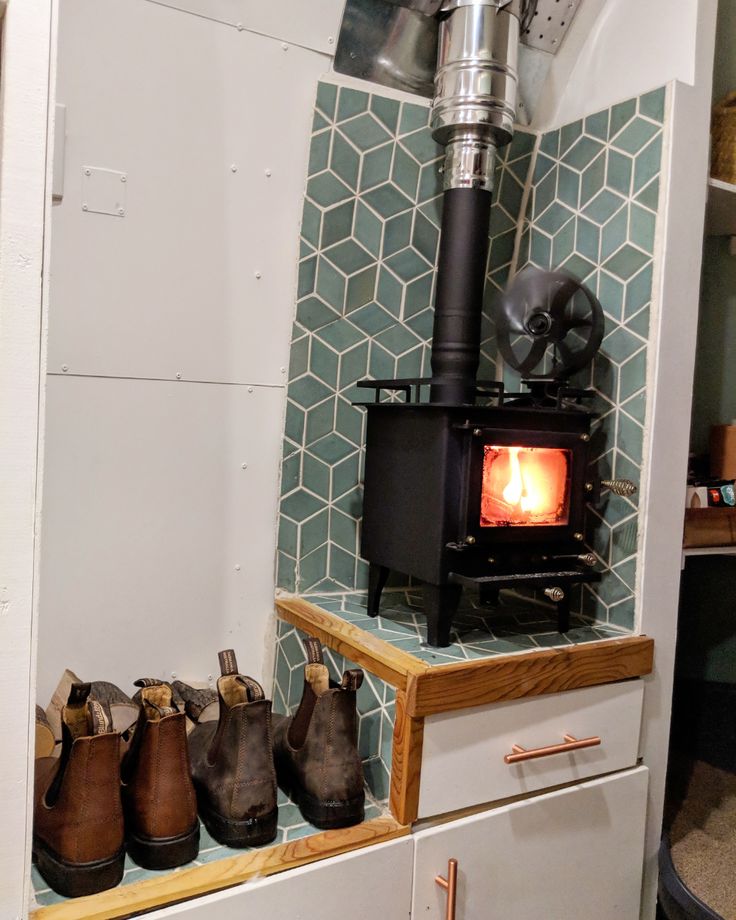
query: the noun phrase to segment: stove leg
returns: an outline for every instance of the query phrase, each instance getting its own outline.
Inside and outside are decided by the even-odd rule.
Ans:
[[[565,633],[569,631],[570,627],[570,600],[566,593],[566,595],[562,600],[557,603],[558,629],[558,633]]]
[[[381,595],[387,581],[390,571],[388,567],[369,563],[368,601],[367,610],[369,616],[376,617],[379,613]]]
[[[482,606],[495,607],[499,605],[500,589],[491,585],[481,583],[479,587],[479,600]]]
[[[435,647],[446,647],[450,645],[450,632],[454,616],[458,607],[462,591],[461,586],[452,584],[438,585],[425,584],[423,586],[424,611],[427,621],[428,636],[427,640],[429,645]]]

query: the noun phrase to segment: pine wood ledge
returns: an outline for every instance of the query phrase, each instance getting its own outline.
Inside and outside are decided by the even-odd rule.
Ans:
[[[200,866],[175,871],[160,877],[120,886],[98,894],[70,900],[36,909],[30,913],[31,920],[111,920],[129,917],[240,884],[256,877],[260,878],[282,872],[320,860],[407,835],[411,830],[399,824],[391,816],[382,816],[352,827],[319,833],[267,848],[255,850]]]
[[[280,617],[386,681],[404,693],[402,700],[406,716],[415,719],[434,714],[498,702],[559,692],[640,677],[650,673],[653,667],[654,639],[641,635],[624,636],[545,649],[537,649],[458,663],[431,665],[304,599],[296,597],[276,597],[276,608]]]

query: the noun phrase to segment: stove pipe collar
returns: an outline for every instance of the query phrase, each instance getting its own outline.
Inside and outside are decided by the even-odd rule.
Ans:
[[[446,146],[444,170],[444,189],[477,188],[492,191],[496,149],[509,143],[512,139],[516,112],[518,75],[518,51],[522,0],[444,0],[440,15],[438,59],[430,123],[435,140]]]

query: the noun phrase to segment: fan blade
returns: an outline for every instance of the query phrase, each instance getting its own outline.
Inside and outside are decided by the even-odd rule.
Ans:
[[[528,353],[524,359],[516,364],[516,368],[522,376],[526,376],[532,373],[544,356],[548,346],[548,342],[542,338],[534,341]]]
[[[561,320],[564,314],[564,310],[579,290],[581,286],[577,280],[571,277],[563,276],[552,293],[549,309],[550,314],[557,320]]]

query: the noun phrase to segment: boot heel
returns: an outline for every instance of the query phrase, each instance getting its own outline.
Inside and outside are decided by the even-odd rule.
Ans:
[[[278,813],[277,809],[264,817],[241,820],[233,820],[220,815],[200,800],[199,809],[200,817],[211,836],[221,844],[234,848],[242,848],[257,847],[271,842],[276,838]]]
[[[365,799],[364,795],[349,800],[337,801],[321,801],[300,789],[297,800],[298,806],[305,820],[317,828],[323,830],[342,828],[354,825],[364,820],[364,807]]]
[[[126,836],[126,847],[131,859],[143,868],[157,870],[176,868],[195,859],[199,850],[200,829],[198,822],[192,830],[182,835],[170,838],[145,838],[129,832]]]
[[[124,870],[125,849],[123,848],[110,859],[82,864],[69,863],[51,852],[41,841],[35,840],[33,848],[33,857],[39,871],[49,886],[64,897],[73,898],[94,894],[114,887],[120,883]]]

